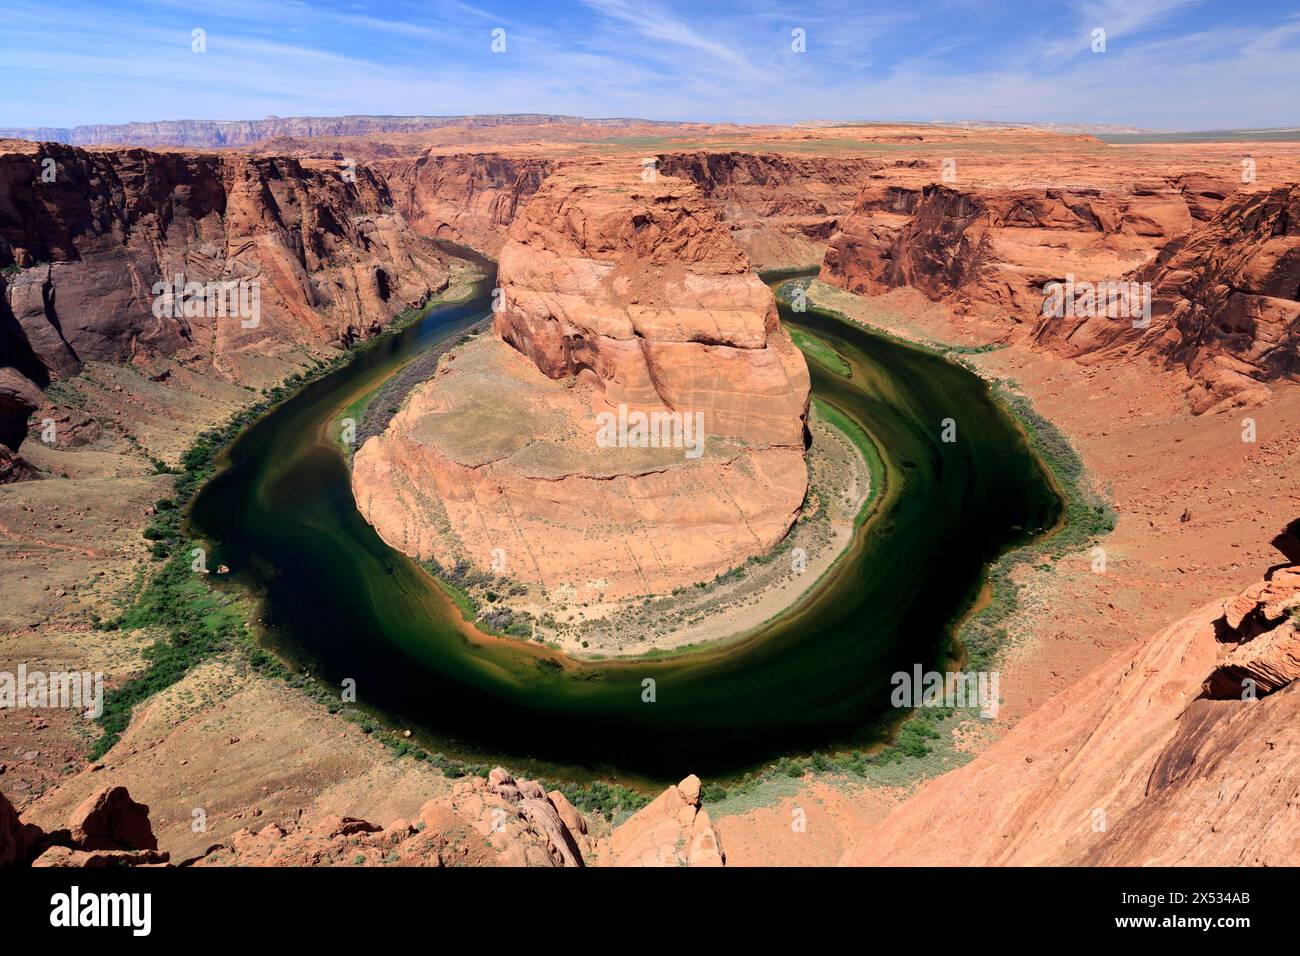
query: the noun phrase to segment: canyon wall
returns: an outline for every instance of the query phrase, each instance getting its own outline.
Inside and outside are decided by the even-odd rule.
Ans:
[[[780,542],[799,513],[808,484],[804,453],[810,379],[802,356],[779,325],[772,293],[757,277],[708,202],[689,183],[666,177],[644,184],[636,166],[593,169],[568,168],[549,177],[513,224],[498,266],[502,308],[494,317],[495,337],[483,337],[445,356],[434,378],[417,387],[383,433],[368,440],[355,457],[353,483],[360,510],[392,546],[447,567],[462,563],[540,585],[555,603],[618,601],[711,579]],[[686,441],[641,442],[630,436],[602,443],[601,417],[630,420],[633,414],[675,416],[693,431]]]
[[[1182,175],[1121,190],[1053,189],[990,191],[931,184],[916,187],[873,182],[864,189],[828,247],[819,278],[852,292],[873,295],[908,286],[962,313],[1001,319],[1042,345],[1088,362],[1124,362],[1142,354],[1163,365],[1183,367],[1190,376],[1193,409],[1201,413],[1223,402],[1243,402],[1266,381],[1300,376],[1300,235],[1296,223],[1298,187],[1290,185],[1252,192],[1234,192],[1230,183],[1202,175]],[[1069,283],[1094,287],[1107,282],[1133,289],[1131,304],[1077,299],[1057,313],[1046,304],[1048,288]],[[1137,291],[1149,282],[1149,297]]]
[[[907,285],[931,298],[961,307],[995,311],[1012,322],[1033,322],[1042,312],[1045,285],[1073,273],[1082,280],[1118,280],[1153,257],[1162,244],[1210,217],[1230,187],[1201,177],[1179,177],[1121,191],[1090,189],[1012,189],[1001,191],[956,188],[940,184],[909,186],[874,181],[863,189],[839,233],[830,240],[820,279],[855,293],[877,294]]]
[[[838,229],[839,219],[849,213],[867,177],[887,165],[877,160],[855,157],[810,157],[730,151],[720,152],[700,151],[681,153],[665,153],[657,156],[658,172],[694,182],[705,196],[714,201],[737,242],[757,269],[792,268],[819,264],[822,259],[827,239]]]
[[[1300,566],[1289,566],[1227,601],[1218,601],[1124,651],[1073,686],[1047,701],[966,766],[928,782],[880,824],[871,828],[843,861],[851,865],[1078,865],[1169,866],[1288,865],[1300,856],[1300,832],[1293,820],[1300,787],[1300,621]]]
[[[557,163],[545,158],[518,157],[497,153],[438,153],[432,150],[417,159],[381,160],[374,169],[385,178],[397,209],[415,231],[425,236],[451,240],[495,258],[506,240],[506,230],[522,207]]]
[[[1149,354],[1163,363],[1184,366],[1194,379],[1193,408],[1201,412],[1260,388],[1260,383],[1281,378],[1300,379],[1300,186],[1294,185],[1232,196],[1212,217],[1166,243],[1154,258],[1133,273],[1132,279],[1152,285],[1150,327],[1135,328],[1133,322],[1089,316],[1043,321],[1037,332],[1038,340],[1087,361],[1125,361],[1135,354]]]
[[[167,356],[232,382],[263,387],[322,350],[377,331],[397,312],[419,304],[447,283],[447,261],[427,240],[414,234],[394,210],[386,185],[363,166],[348,183],[332,165],[224,154],[157,153],[139,149],[90,151],[68,146],[11,142],[0,145],[0,336],[6,369],[0,384],[0,424],[10,449],[33,396],[23,381],[40,387],[78,373],[86,362],[126,363],[151,355]],[[160,304],[158,283],[173,286],[177,275],[185,282],[234,284],[219,304],[194,291]]]

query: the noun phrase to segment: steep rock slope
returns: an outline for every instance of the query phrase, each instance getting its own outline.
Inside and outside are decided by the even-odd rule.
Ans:
[[[397,209],[413,229],[423,235],[454,241],[495,257],[505,242],[507,229],[521,208],[555,166],[554,161],[545,158],[517,157],[499,153],[438,153],[432,149],[417,159],[383,160],[374,167],[386,179]]]
[[[802,357],[778,323],[774,301],[707,202],[687,183],[666,177],[644,184],[634,168],[566,169],[547,180],[512,227],[498,268],[502,308],[494,317],[495,338],[479,339],[445,357],[436,375],[415,390],[384,433],[368,440],[355,457],[353,483],[360,509],[389,543],[419,557],[500,572],[540,585],[553,599],[620,600],[709,579],[780,542],[798,513],[807,487],[804,446],[810,380]],[[632,422],[635,414],[677,416],[676,425],[650,442],[602,440],[601,415]]]
[[[1300,184],[1234,196],[1212,218],[1166,243],[1155,258],[1133,274],[1134,281],[1151,283],[1151,325],[1145,329],[1101,317],[1082,317],[1056,322],[1044,322],[1037,333],[1039,340],[1091,361],[1122,361],[1142,352],[1161,361],[1186,367],[1197,383],[1192,403],[1201,412],[1277,378],[1300,378]]]
[[[843,861],[852,865],[1231,865],[1292,864],[1300,851],[1300,831],[1293,825],[1300,797],[1300,638],[1292,615],[1300,605],[1300,566],[1290,566],[1234,598],[1212,604],[1116,656],[1089,677],[1052,698],[967,766],[930,782],[866,835]]]
[[[1200,177],[1182,177],[1134,186],[1125,192],[1094,189],[1015,189],[996,191],[956,188],[939,184],[913,187],[874,182],[865,187],[839,232],[830,241],[819,278],[852,292],[876,294],[904,286],[914,287],[931,299],[948,301],[963,307],[996,311],[1013,322],[1033,322],[1042,312],[1045,285],[1073,273],[1082,281],[1118,280],[1151,258],[1162,243],[1207,218],[1230,189],[1227,185]]]
[[[325,348],[375,332],[400,310],[419,304],[447,283],[447,262],[428,241],[414,234],[394,211],[386,186],[364,167],[349,182],[330,164],[306,165],[294,160],[123,150],[89,151],[64,145],[17,143],[0,144],[0,340],[5,368],[0,384],[0,443],[14,451],[32,404],[32,389],[77,374],[86,362],[126,363],[152,356],[169,357],[222,379],[254,387],[270,383]],[[219,302],[194,291],[166,302],[162,284],[173,289],[178,275],[183,283],[229,283]]]
[[[658,172],[695,182],[703,194],[717,203],[722,217],[756,269],[789,268],[820,263],[828,238],[837,230],[840,218],[848,214],[868,176],[886,165],[878,161],[856,157],[810,157],[765,153],[699,151],[686,153],[667,153],[658,155]]]

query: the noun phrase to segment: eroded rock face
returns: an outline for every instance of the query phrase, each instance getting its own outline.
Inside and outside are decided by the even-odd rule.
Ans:
[[[266,367],[269,356],[301,354],[372,333],[403,309],[418,304],[447,283],[446,262],[393,211],[386,187],[365,167],[357,167],[354,183],[345,180],[334,164],[220,154],[156,153],[141,149],[86,150],[53,144],[8,142],[0,146],[0,324],[14,351],[9,363],[38,383],[77,373],[84,361],[124,362],[145,352],[210,364],[221,377],[263,385],[288,369]],[[188,282],[257,282],[260,316],[202,315],[198,309],[156,310],[155,283],[173,281],[180,274]]]
[[[1038,338],[1086,360],[1122,360],[1143,352],[1160,361],[1184,366],[1197,383],[1192,395],[1194,409],[1201,413],[1224,401],[1260,388],[1262,382],[1284,377],[1300,378],[1300,186],[1295,185],[1235,196],[1221,206],[1211,218],[1165,244],[1154,259],[1133,274],[1134,281],[1151,283],[1151,326],[1135,329],[1131,323],[1091,317],[1043,325]]]
[[[89,797],[73,812],[70,824],[73,842],[82,850],[157,850],[157,844],[149,820],[149,807],[132,800],[126,788],[118,786],[106,789]]]
[[[397,819],[385,827],[354,818],[331,816],[309,823],[269,824],[256,832],[246,828],[191,863],[200,866],[583,866],[589,847],[586,821],[558,790],[547,794],[536,781],[515,778],[502,768],[493,769],[487,780],[475,777],[459,781],[450,795],[426,802],[414,820]]]
[[[709,434],[777,445],[802,444],[808,405],[808,374],[803,358],[780,327],[773,298],[713,210],[692,186],[667,176],[643,183],[634,170],[604,168],[567,173],[548,180],[513,227],[500,259],[499,282],[506,306],[495,318],[495,332],[551,378],[579,375],[601,388],[605,401],[706,412]]]
[[[1192,379],[1192,409],[1200,414],[1225,402],[1245,403],[1270,380],[1300,377],[1300,186],[1290,185],[1253,193],[1235,193],[1231,183],[1200,175],[1183,175],[1117,190],[1065,189],[991,191],[935,185],[913,187],[874,182],[868,185],[828,246],[820,279],[852,292],[874,295],[907,285],[962,312],[975,311],[1021,325],[1040,344],[1090,363],[1123,362],[1141,354],[1163,365],[1184,367]],[[1150,285],[1142,314],[1126,306],[1108,312],[1102,305],[1045,315],[1046,289],[1067,282]]]
[[[39,388],[16,368],[6,367],[0,369],[0,483],[28,476],[27,466],[16,453],[27,434],[29,416],[42,404],[42,394]]]
[[[556,164],[544,158],[510,156],[498,153],[440,153],[432,150],[415,160],[402,159],[383,162],[376,167],[385,176],[397,208],[415,231],[426,236],[451,240],[495,257],[504,243],[508,226]]]
[[[1293,825],[1295,795],[1300,789],[1300,683],[1296,683],[1296,636],[1289,610],[1300,604],[1300,567],[1277,569],[1269,580],[1226,602],[1216,602],[1111,659],[1093,674],[1048,701],[967,765],[928,783],[879,825],[871,828],[843,862],[856,865],[1286,865],[1300,853],[1300,833]],[[1242,693],[1244,675],[1256,679],[1252,695]]]
[[[564,172],[549,179],[513,226],[498,269],[505,307],[495,318],[496,339],[486,337],[448,354],[432,379],[417,387],[384,432],[368,440],[354,458],[353,484],[359,508],[388,543],[410,554],[450,567],[460,563],[539,584],[557,602],[619,600],[708,580],[780,542],[797,516],[808,484],[803,455],[810,380],[802,356],[779,325],[774,301],[714,212],[691,185],[665,177],[644,184],[633,169]],[[647,447],[602,444],[601,422],[634,414],[678,415],[680,442]]]
[[[1042,314],[1045,286],[1070,274],[1087,281],[1119,280],[1149,259],[1160,244],[1205,218],[1229,190],[1226,185],[1193,177],[1156,182],[1119,193],[1086,188],[988,191],[935,184],[914,188],[875,181],[864,188],[853,209],[829,244],[819,278],[852,292],[874,295],[905,286],[916,288],[930,298],[997,312],[1010,321],[1036,323]]]
[[[17,866],[58,867],[117,867],[167,864],[170,854],[158,850],[149,819],[149,808],[132,800],[125,787],[104,787],[91,795],[73,812],[68,828],[47,833],[35,825],[22,822],[7,799],[0,793],[0,867]]]
[[[828,238],[838,229],[840,218],[850,213],[867,176],[885,166],[880,161],[862,158],[811,157],[731,151],[719,152],[664,153],[657,156],[659,173],[693,181],[705,196],[714,201],[736,240],[756,269],[785,268],[821,263]]]
[[[700,803],[700,779],[693,774],[670,788],[615,829],[609,841],[609,853],[606,866],[695,866],[716,867],[725,865],[725,855],[708,813]]]

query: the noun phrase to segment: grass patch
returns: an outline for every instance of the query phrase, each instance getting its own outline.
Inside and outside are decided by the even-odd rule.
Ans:
[[[821,339],[792,328],[790,335],[795,345],[810,359],[816,362],[835,374],[846,378],[851,376],[851,367],[841,354]]]

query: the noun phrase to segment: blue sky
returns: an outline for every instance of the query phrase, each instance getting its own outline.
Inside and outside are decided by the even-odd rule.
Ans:
[[[268,115],[427,114],[538,112],[712,121],[783,122],[816,119],[1006,120],[1109,123],[1176,129],[1300,125],[1300,4],[1254,0],[947,0],[900,2],[728,3],[693,0],[573,0],[569,2],[266,0],[115,2],[7,0],[0,18],[0,126],[59,126],[182,118],[249,119]],[[191,51],[193,29],[206,30],[207,52]],[[1106,52],[1091,51],[1093,29],[1106,30]],[[806,31],[806,53],[791,50],[793,29]],[[505,52],[491,51],[493,29],[505,30]]]

